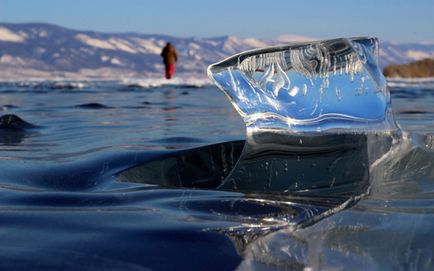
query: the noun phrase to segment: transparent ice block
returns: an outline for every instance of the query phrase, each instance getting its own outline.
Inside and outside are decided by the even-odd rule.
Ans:
[[[378,65],[378,40],[374,38],[342,38],[329,40],[272,47],[244,52],[233,56],[208,67],[208,75],[227,96],[245,122],[248,129],[275,130],[287,133],[336,131],[343,130],[388,130],[394,126],[390,106],[390,97],[386,87],[386,82]]]
[[[390,147],[391,142],[390,138],[379,140],[379,134],[386,134],[396,129],[390,104],[390,98],[385,79],[378,65],[378,40],[374,38],[363,38],[344,38],[306,43],[292,44],[253,50],[240,53],[208,67],[208,75],[227,96],[246,124],[246,142],[238,163],[218,188],[222,189],[248,191],[270,191],[322,195],[361,195],[369,188],[369,166]]]

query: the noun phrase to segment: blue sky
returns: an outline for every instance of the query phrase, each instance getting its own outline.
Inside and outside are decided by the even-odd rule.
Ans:
[[[383,40],[400,42],[423,41],[434,41],[434,0],[409,1],[399,0],[354,0],[303,1],[277,0],[156,0],[149,1],[145,0],[0,0],[0,22],[46,22],[81,30],[92,30],[108,32],[125,32],[158,33],[186,37],[195,36],[206,37],[228,35],[235,35],[244,37],[267,38],[288,34],[320,38],[367,35],[376,36]]]

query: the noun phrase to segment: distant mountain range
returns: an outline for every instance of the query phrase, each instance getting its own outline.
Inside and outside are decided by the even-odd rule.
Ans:
[[[310,39],[304,37],[287,35],[279,37],[275,40],[264,40],[231,36],[208,38],[193,37],[185,38],[154,34],[126,33],[105,33],[90,31],[81,31],[73,30],[54,25],[37,23],[21,24],[0,23],[0,79],[61,78],[79,79],[88,78],[111,78],[115,79],[151,76],[161,77],[163,68],[160,53],[166,42],[170,41],[175,45],[178,51],[180,60],[177,67],[177,73],[191,76],[204,77],[207,65],[219,61],[231,55],[248,49],[267,46],[292,41],[305,41]],[[434,58],[434,43],[406,43],[400,44],[388,42],[381,42],[380,63],[382,67],[391,64],[407,63],[425,58]]]

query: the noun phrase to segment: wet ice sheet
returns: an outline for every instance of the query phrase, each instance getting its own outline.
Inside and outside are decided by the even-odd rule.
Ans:
[[[388,181],[376,187],[372,195],[352,207],[295,232],[293,226],[300,220],[323,212],[336,203],[319,198],[315,201],[281,195],[157,187],[140,183],[118,182],[114,174],[166,153],[222,142],[244,139],[243,123],[218,90],[211,87],[200,88],[170,87],[146,88],[113,83],[103,87],[61,88],[2,85],[0,89],[0,106],[2,114],[15,114],[38,128],[0,132],[0,213],[1,267],[11,269],[46,268],[84,269],[127,268],[133,270],[155,269],[159,270],[200,269],[205,266],[210,270],[230,270],[255,267],[272,270],[288,267],[334,269],[359,266],[363,269],[395,270],[400,269],[432,270],[430,259],[432,230],[433,174],[430,162],[432,139],[423,135],[434,134],[432,122],[434,91],[426,89],[392,89],[392,104],[399,124],[411,134],[412,143],[400,150],[403,160],[391,161]]]

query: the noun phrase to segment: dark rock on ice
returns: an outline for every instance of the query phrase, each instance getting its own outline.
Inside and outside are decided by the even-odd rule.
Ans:
[[[5,129],[14,130],[23,130],[31,128],[36,128],[37,126],[32,124],[25,121],[19,117],[13,114],[7,114],[9,115],[4,115],[0,117],[0,128],[1,130]]]
[[[77,105],[74,107],[85,109],[103,109],[112,108],[109,106],[107,106],[103,104],[97,103],[88,103],[84,104]]]

